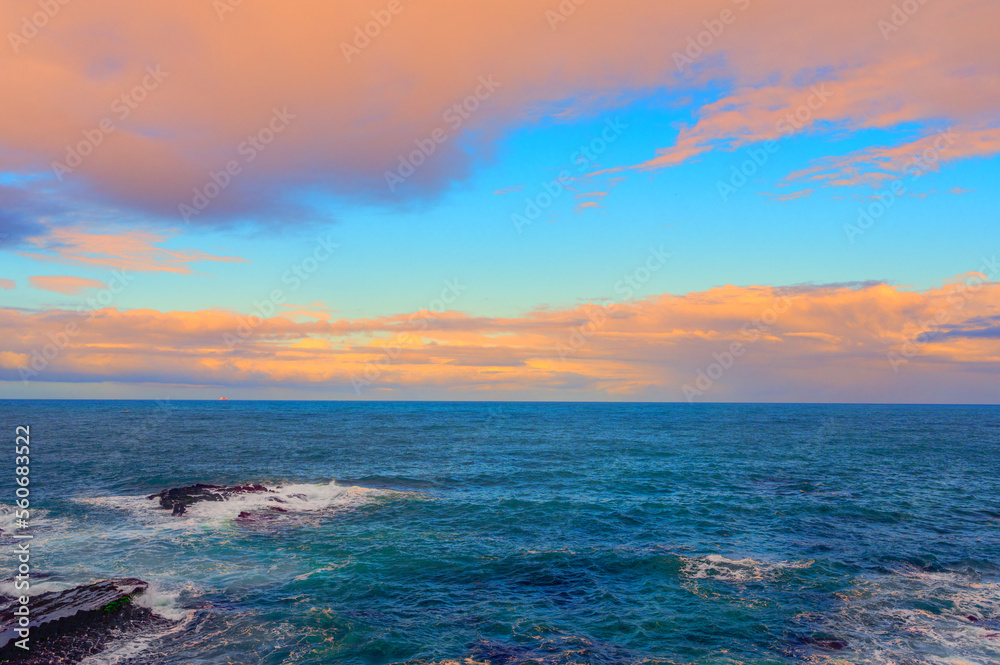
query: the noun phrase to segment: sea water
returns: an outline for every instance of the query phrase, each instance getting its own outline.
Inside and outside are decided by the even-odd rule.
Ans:
[[[139,603],[174,621],[169,629],[121,636],[87,664],[357,663],[700,663],[939,663],[992,665],[1000,662],[1000,407],[953,406],[101,401],[2,401],[0,420],[10,442],[0,508],[2,571],[11,571],[15,426],[30,425],[33,553],[34,594],[110,577],[138,577],[153,585]],[[201,483],[228,484],[263,483],[274,492],[234,496],[230,501],[197,504],[180,517],[145,497],[163,489]]]

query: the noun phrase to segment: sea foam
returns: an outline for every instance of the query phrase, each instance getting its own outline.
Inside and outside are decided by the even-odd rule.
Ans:
[[[130,512],[144,521],[156,523],[164,527],[183,529],[194,525],[203,526],[232,522],[243,517],[249,520],[292,514],[315,513],[353,508],[368,502],[374,497],[387,494],[387,491],[337,485],[333,480],[326,484],[294,484],[267,486],[269,491],[233,494],[220,501],[203,501],[190,505],[182,516],[173,516],[169,510],[161,508],[157,499],[149,499],[144,496],[119,496],[91,498],[77,500],[82,503]]]
[[[741,583],[772,580],[782,571],[807,568],[813,564],[814,560],[768,562],[756,560],[751,558],[733,559],[717,554],[695,557],[682,557],[683,563],[681,571],[689,579],[710,579]]]

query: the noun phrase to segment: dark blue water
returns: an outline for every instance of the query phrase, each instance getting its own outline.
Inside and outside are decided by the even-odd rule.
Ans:
[[[94,663],[511,663],[1000,663],[1000,407],[920,406],[199,402],[5,402],[0,402],[1,423],[13,445],[15,425],[31,425],[34,500],[35,569],[53,574],[38,591],[111,576],[139,576],[155,585],[144,602],[179,622],[170,632],[124,638]],[[189,515],[173,517],[144,495],[197,482],[228,484],[259,482],[278,490],[272,495],[196,506]],[[13,471],[3,480],[3,504],[13,504]],[[280,497],[286,513],[269,510]]]

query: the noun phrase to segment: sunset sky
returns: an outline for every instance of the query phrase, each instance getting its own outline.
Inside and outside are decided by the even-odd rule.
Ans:
[[[1000,169],[1000,4],[987,0],[809,3],[785,1],[405,0],[343,2],[11,0],[0,5],[0,90],[0,397],[396,399],[924,402],[1000,403],[1000,240],[995,192]]]

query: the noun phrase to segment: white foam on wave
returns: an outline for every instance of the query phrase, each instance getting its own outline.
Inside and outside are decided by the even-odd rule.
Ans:
[[[313,575],[324,572],[331,572],[345,567],[351,563],[349,561],[339,564],[325,566],[314,570],[294,577],[293,579],[297,581],[303,581],[308,579]]]
[[[204,526],[217,525],[234,521],[243,513],[248,513],[250,520],[278,517],[289,514],[309,514],[353,508],[369,501],[374,497],[389,494],[388,491],[337,485],[334,480],[327,484],[296,484],[268,487],[270,491],[234,494],[221,501],[203,501],[190,505],[182,516],[173,516],[170,510],[160,508],[159,498],[149,499],[145,497],[125,496],[79,499],[81,503],[128,511],[148,523],[153,523],[161,527],[183,529],[193,526]]]
[[[29,589],[19,589],[15,587],[15,580],[9,579],[0,582],[0,595],[9,598],[16,598],[22,596],[32,597],[45,593],[55,591],[62,591],[73,587],[77,585],[66,582],[49,580],[37,581],[34,579],[29,579]]]
[[[0,503],[0,531],[4,532],[0,536],[0,537],[13,535],[18,530],[17,523],[17,513],[20,509],[12,505]],[[50,526],[51,521],[49,517],[49,512],[45,510],[32,507],[28,509],[29,516],[27,521],[29,528]]]
[[[681,557],[684,562],[680,572],[691,579],[709,579],[741,583],[774,580],[781,571],[807,568],[813,564],[814,560],[768,562],[755,560],[751,558],[733,559],[716,554],[694,557]]]
[[[136,606],[148,609],[158,616],[173,621],[180,621],[188,619],[195,614],[193,610],[182,608],[179,602],[180,593],[167,590],[152,582],[144,593],[136,597],[133,602]]]
[[[157,642],[174,634],[180,633],[186,630],[194,617],[194,612],[187,612],[178,623],[161,630],[151,631],[119,639],[113,642],[101,652],[87,657],[80,661],[78,665],[117,665],[128,663],[148,650]]]
[[[809,623],[820,630],[846,639],[851,652],[830,656],[829,662],[847,662],[862,665],[909,665],[913,663],[941,665],[994,665],[1000,662],[1000,583],[975,576],[949,572],[929,572],[908,566],[888,574],[860,578],[852,589],[839,594],[841,603],[836,613],[823,617],[809,617]]]
[[[15,508],[5,504],[0,504],[0,531],[7,533],[13,532],[15,529]]]
[[[181,608],[178,602],[180,593],[165,590],[154,583],[150,583],[146,590],[132,601],[138,606],[150,609],[154,614],[174,622],[189,617],[190,611]],[[16,589],[15,580],[11,579],[0,581],[0,596],[11,598],[22,596],[27,596],[31,597],[50,592],[64,591],[85,584],[92,584],[102,578],[85,578],[73,580],[66,579],[37,581],[31,580],[29,589]]]

